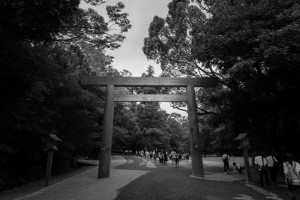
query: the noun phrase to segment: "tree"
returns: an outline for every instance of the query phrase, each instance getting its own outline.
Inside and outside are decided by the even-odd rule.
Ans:
[[[169,142],[170,144],[170,148],[173,150],[181,152],[181,153],[188,152],[190,151],[189,147],[190,147],[189,143],[190,141],[189,139],[188,122],[186,118],[177,113],[172,113],[168,116],[167,123],[167,132],[168,132],[170,136],[170,140]]]
[[[55,134],[63,140],[58,147],[59,151],[54,156],[53,173],[60,173],[72,167],[74,158],[80,155],[89,153],[92,149],[93,142],[90,135],[95,133],[99,135],[100,126],[103,116],[104,92],[98,88],[86,90],[80,85],[78,75],[82,70],[92,74],[97,74],[101,71],[111,75],[121,74],[110,65],[112,57],[105,56],[103,48],[117,48],[125,37],[123,35],[131,26],[127,18],[127,14],[122,12],[124,6],[121,2],[114,6],[107,6],[109,21],[105,22],[103,17],[92,9],[84,10],[79,8],[80,1],[34,1],[0,1],[0,26],[1,34],[0,38],[1,84],[0,88],[4,97],[0,99],[0,117],[1,121],[0,150],[1,154],[0,165],[0,191],[40,178],[44,175],[45,149],[49,134]],[[85,0],[89,4],[98,5],[105,3],[101,0]],[[114,26],[117,31],[111,32],[109,26]],[[104,64],[95,65],[97,61]],[[99,60],[94,60],[99,55]]]
[[[45,147],[50,134],[55,134],[63,140],[58,147],[59,149],[54,158],[53,172],[58,173],[68,169],[73,161],[74,157],[89,151],[89,135],[95,128],[102,114],[98,107],[101,107],[101,101],[97,96],[82,89],[78,82],[78,77],[76,73],[77,67],[82,62],[80,57],[76,57],[74,52],[65,50],[58,47],[50,47],[41,46],[27,49],[28,54],[26,58],[29,61],[27,65],[17,65],[25,61],[24,57],[19,57],[19,55],[14,55],[16,65],[10,67],[19,75],[27,75],[27,77],[20,76],[28,82],[25,88],[20,88],[21,93],[17,96],[8,95],[3,100],[1,106],[2,111],[0,116],[3,121],[1,128],[1,141],[0,145],[2,154],[1,165],[1,173],[5,175],[1,181],[1,190],[30,181],[41,178],[42,170],[45,163]],[[34,73],[26,70],[35,69]],[[19,162],[23,163],[20,170]],[[9,183],[9,179],[15,181]]]
[[[217,76],[221,78],[221,75],[211,65],[200,62],[195,55],[194,49],[196,49],[196,45],[194,42],[195,35],[204,25],[207,16],[195,5],[189,5],[189,0],[174,0],[168,6],[169,10],[168,15],[165,19],[155,16],[149,27],[149,37],[145,38],[143,50],[148,59],[155,60],[160,63],[164,74],[175,76],[187,75],[199,77],[200,76]]]
[[[85,10],[80,8],[79,7],[80,0],[72,1],[63,0],[55,1],[40,1],[36,0],[32,1],[14,1],[5,0],[0,2],[0,12],[1,14],[0,21],[2,33],[0,39],[2,45],[11,45],[21,41],[28,41],[32,43],[50,43],[55,41],[60,42],[71,43],[85,42],[96,46],[101,49],[108,48],[114,49],[119,47],[124,38],[123,33],[128,31],[131,27],[129,20],[127,18],[128,14],[121,12],[124,7],[124,3],[119,3],[114,6],[107,6],[106,8],[109,19],[107,23],[102,16],[92,9]],[[84,2],[94,5],[100,5],[104,3],[104,0],[87,0]]]
[[[168,76],[188,75],[197,76],[219,76],[222,86],[210,94],[206,100],[210,103],[205,106],[210,111],[216,111],[214,126],[225,125],[232,136],[236,135],[241,132],[249,132],[254,146],[267,146],[267,148],[291,148],[296,145],[292,141],[299,129],[299,107],[297,98],[292,98],[292,94],[296,92],[299,85],[299,43],[293,41],[298,41],[299,29],[299,3],[295,1],[285,1],[281,0],[271,1],[266,0],[250,1],[223,1],[219,0],[213,1],[201,1],[173,0],[169,5],[169,13],[165,19],[155,17],[149,27],[149,37],[145,38],[144,52],[148,58],[160,62],[164,73]]]

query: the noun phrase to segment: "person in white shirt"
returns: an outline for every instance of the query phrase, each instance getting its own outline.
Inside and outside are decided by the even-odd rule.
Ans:
[[[271,187],[270,186],[270,181],[269,177],[268,168],[267,169],[268,164],[266,158],[266,153],[264,152],[259,155],[255,157],[255,164],[257,167],[259,173],[260,179],[260,186],[263,187],[264,187],[264,183],[263,178],[265,177],[267,188]]]
[[[283,167],[285,176],[286,182],[288,186],[292,200],[300,197],[299,190],[299,186],[292,185],[290,181],[295,178],[300,178],[300,166],[298,162],[294,161],[293,160],[293,156],[291,153],[287,153],[286,156],[287,157],[287,161],[283,163]]]
[[[228,154],[224,153],[221,158],[222,158],[224,165],[224,169],[225,173],[228,173],[229,171],[229,160],[230,158]]]
[[[276,182],[277,180],[277,175],[278,165],[278,161],[275,156],[274,157],[271,153],[270,155],[266,157],[267,162],[269,171],[270,172],[271,180],[272,182]]]
[[[142,160],[144,156],[144,150],[141,150],[140,154],[141,158]]]

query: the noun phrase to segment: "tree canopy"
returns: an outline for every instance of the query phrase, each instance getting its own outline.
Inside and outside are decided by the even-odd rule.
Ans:
[[[221,0],[209,1],[199,0],[195,1],[183,0],[174,0],[168,5],[169,11],[166,18],[154,17],[149,27],[149,35],[144,41],[143,51],[147,57],[160,63],[164,74],[168,76],[182,76],[187,75],[199,77],[204,76],[214,76],[220,78],[220,85],[213,91],[199,89],[199,100],[204,103],[198,105],[199,109],[204,108],[203,116],[210,125],[212,134],[217,128],[226,127],[218,134],[233,135],[228,138],[227,143],[232,143],[233,137],[242,132],[248,132],[255,148],[261,148],[281,150],[288,150],[296,152],[294,139],[299,131],[299,99],[295,95],[300,82],[299,59],[300,46],[299,37],[299,24],[300,20],[299,1],[287,0],[228,1]]]
[[[108,22],[96,11],[90,8],[86,10],[79,8],[80,0],[72,1],[65,0],[53,1],[38,1],[40,0],[27,1],[5,0],[0,3],[1,10],[0,11],[1,15],[0,20],[2,33],[0,38],[2,44],[9,45],[22,41],[28,41],[34,43],[50,43],[56,41],[58,42],[73,43],[83,42],[91,44],[101,49],[108,48],[114,49],[119,47],[121,42],[125,39],[123,33],[128,31],[131,27],[129,20],[127,19],[128,13],[122,13],[122,11],[124,4],[120,2],[113,6],[106,6],[107,13],[109,17]],[[104,0],[86,0],[85,2],[95,6],[104,4]]]
[[[106,8],[109,18],[107,22],[99,13],[92,9],[84,10],[79,7],[80,1],[42,1],[34,0],[32,1],[0,1],[0,56],[1,92],[3,97],[0,101],[0,117],[1,121],[0,132],[0,191],[40,178],[44,175],[46,153],[45,149],[49,140],[49,134],[54,134],[63,140],[58,145],[58,150],[54,155],[53,170],[54,174],[60,173],[73,167],[74,160],[77,156],[87,154],[94,149],[101,135],[99,131],[103,116],[104,94],[101,88],[85,89],[80,85],[78,74],[82,71],[92,74],[98,75],[100,71],[110,76],[123,74],[111,66],[111,57],[105,55],[105,48],[116,49],[125,38],[123,34],[132,26],[127,18],[128,14],[122,12],[125,4],[119,3],[114,6],[107,6]],[[87,0],[86,2],[93,5],[104,5],[104,1],[98,0]],[[96,132],[97,138],[93,137]]]
[[[1,121],[0,130],[0,191],[12,188],[37,179],[44,178],[48,144],[51,140],[50,135],[55,135],[62,140],[56,145],[59,150],[55,151],[52,170],[53,174],[61,173],[76,167],[76,159],[81,156],[87,156],[94,159],[98,158],[100,147],[100,141],[102,137],[105,90],[100,87],[83,87],[80,83],[79,74],[83,72],[96,76],[132,76],[128,70],[119,71],[112,66],[113,57],[105,54],[105,48],[117,49],[125,38],[124,33],[130,29],[131,25],[127,18],[128,14],[122,12],[124,4],[119,2],[114,6],[106,6],[108,16],[107,20],[93,9],[85,10],[79,7],[80,1],[42,1],[34,0],[32,1],[1,1],[0,6],[0,57],[1,65],[0,69],[1,79],[0,87],[3,98],[0,99],[0,117]],[[177,122],[171,122],[167,113],[161,109],[158,103],[150,104],[128,103],[115,103],[112,151],[129,149],[133,150],[140,150],[145,147],[167,150],[171,148],[179,148],[183,151],[187,150],[184,145],[186,138],[180,137],[181,127]],[[136,88],[138,93],[157,93],[157,88]],[[86,3],[96,6],[104,6],[105,2],[101,0],[85,0]],[[128,93],[133,92],[133,88],[119,88],[115,91],[122,93]],[[154,70],[150,66],[148,71],[141,76],[153,76]],[[170,141],[176,130],[177,140]]]

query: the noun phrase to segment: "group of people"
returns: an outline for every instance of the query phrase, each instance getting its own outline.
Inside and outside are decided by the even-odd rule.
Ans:
[[[256,156],[255,159],[255,164],[260,177],[260,186],[264,186],[263,178],[264,179],[265,178],[266,183],[267,187],[270,187],[270,180],[275,183],[277,180],[277,174],[279,163],[275,156],[271,155],[267,155],[267,153],[262,151],[261,155]],[[293,160],[293,156],[291,153],[287,153],[286,156],[286,161],[282,163],[283,165],[283,171],[285,178],[285,180],[288,186],[290,193],[292,199],[296,199],[296,197],[300,198],[300,194],[299,190],[300,186],[300,167],[299,163]],[[270,173],[270,178],[269,176]]]
[[[260,185],[263,188],[265,183],[268,189],[271,182],[277,182],[277,176],[280,164],[279,161],[274,154],[264,151],[258,154],[253,158],[252,164],[256,169],[259,175]],[[282,163],[283,171],[285,176],[285,180],[288,186],[292,199],[296,199],[296,197],[300,197],[299,191],[300,185],[300,164],[292,159],[294,158],[291,153],[286,153],[286,161]],[[148,161],[152,159],[155,163],[157,159],[161,165],[167,165],[167,161],[170,159],[172,162],[172,167],[178,167],[181,160],[186,160],[187,163],[190,157],[189,153],[182,154],[178,152],[174,151],[169,152],[152,150],[154,151],[140,150],[142,151],[136,151],[136,155],[141,157],[141,159],[145,158]],[[224,164],[224,169],[225,173],[230,173],[229,162],[231,158],[228,154],[224,153],[221,158]],[[234,173],[242,174],[245,167],[244,165],[239,163],[233,162]]]
[[[265,178],[267,188],[270,187],[270,182],[276,182],[277,180],[277,173],[279,166],[279,162],[277,158],[272,154],[268,154],[267,152],[263,152],[259,155],[255,156],[254,161],[254,163],[256,167],[260,177],[260,184],[263,188],[264,184],[264,180],[263,179]],[[270,178],[269,176],[270,174]]]
[[[271,154],[267,154],[267,152],[262,152],[262,154],[255,157],[253,165],[254,164],[255,165],[260,176],[260,186],[264,186],[263,178],[265,177],[267,187],[271,186],[270,185],[270,181],[275,182],[277,181],[277,177],[278,167],[279,162],[275,156]],[[224,164],[224,170],[227,174],[230,170],[229,169],[229,164],[230,156],[226,153],[222,155],[222,159]],[[241,164],[234,162],[233,161],[233,165],[235,169],[235,172],[239,173],[243,173],[243,169],[245,169],[245,166]],[[270,173],[270,178],[269,176]]]
[[[274,154],[270,153],[268,154],[265,150],[254,157],[253,163],[252,163],[255,167],[259,175],[260,185],[262,187],[264,187],[264,179],[268,189],[271,182],[277,182],[277,176],[280,164],[278,159],[276,158]],[[285,180],[288,186],[290,193],[292,199],[296,199],[297,196],[300,200],[300,191],[299,193],[300,185],[300,164],[293,160],[293,155],[290,153],[286,153],[286,161],[282,163],[283,171],[285,178]],[[224,164],[224,169],[225,173],[229,173],[229,164],[230,156],[226,153],[221,156]],[[239,173],[243,173],[244,165],[233,162],[233,166],[235,167],[235,172]]]
[[[170,152],[170,153],[166,151],[158,151],[154,150],[152,151],[142,150],[140,151],[136,151],[136,155],[141,157],[141,159],[145,158],[147,161],[152,160],[155,162],[158,160],[161,165],[167,165],[167,161],[170,159],[172,162],[172,167],[177,167],[179,166],[179,162],[184,159],[187,163],[189,160],[189,153],[185,153],[183,154],[179,152],[173,151]]]
[[[229,165],[230,156],[228,154],[224,153],[221,158],[222,158],[222,160],[224,164],[224,169],[225,173],[229,173],[230,170]],[[233,172],[241,174],[242,172],[243,174],[243,170],[245,167],[244,165],[234,162],[233,161],[233,165],[235,169],[235,171]]]

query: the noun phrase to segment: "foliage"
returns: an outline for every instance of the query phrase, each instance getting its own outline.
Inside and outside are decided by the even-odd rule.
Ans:
[[[173,113],[169,115],[167,121],[167,133],[171,136],[170,139],[169,144],[170,142],[170,149],[181,152],[181,153],[188,152],[190,151],[190,147],[189,142],[190,142],[189,138],[188,125],[187,119],[183,116],[177,113]]]
[[[0,190],[8,189],[44,177],[47,152],[46,147],[50,139],[48,134],[54,134],[63,140],[57,144],[58,151],[55,151],[52,169],[52,174],[58,174],[76,167],[74,161],[78,156],[88,156],[92,158],[97,158],[100,146],[104,108],[104,97],[105,91],[100,87],[81,87],[78,75],[83,71],[94,76],[132,76],[128,70],[118,71],[112,67],[112,57],[105,55],[104,48],[117,48],[124,37],[122,33],[127,31],[130,26],[126,13],[120,13],[124,5],[120,3],[115,6],[108,6],[109,23],[105,22],[99,14],[92,10],[84,11],[78,7],[79,2],[75,1],[71,2],[62,0],[55,3],[51,1],[47,2],[33,1],[28,2],[2,1],[0,9],[1,13],[0,60],[2,64],[0,71],[2,84],[0,86],[3,95],[1,99],[0,114],[1,123],[0,130],[0,154]],[[159,104],[145,104],[127,103],[115,105],[113,136],[113,150],[126,149],[138,150],[145,147],[152,148],[169,148],[169,142],[172,132],[166,130],[168,115],[160,109]],[[107,28],[111,23],[121,29],[119,33],[113,33]],[[118,88],[117,92],[126,93],[133,92],[132,88]],[[103,4],[101,0],[85,1],[93,5]],[[149,72],[144,76],[152,76],[154,72],[149,67]],[[147,88],[140,88],[139,92],[146,92]],[[147,91],[157,92],[155,88]],[[141,119],[145,120],[149,124],[145,124]]]
[[[169,5],[169,13],[165,19],[155,16],[149,27],[149,36],[145,38],[143,50],[147,57],[161,63],[165,76],[178,76],[189,75],[198,77],[205,76],[214,76],[219,77],[221,85],[214,91],[206,90],[199,90],[199,100],[204,103],[199,106],[200,115],[206,114],[200,117],[200,122],[208,123],[212,133],[216,127],[225,127],[224,137],[229,136],[223,148],[232,141],[233,137],[242,132],[248,132],[254,147],[280,150],[284,149],[293,151],[297,153],[295,146],[297,146],[293,139],[299,131],[299,99],[294,95],[299,87],[299,41],[299,11],[299,1],[287,0],[289,1],[279,0],[271,1],[267,0],[249,1],[245,0],[239,1],[225,1],[221,0],[209,1],[199,0],[195,1],[181,0],[173,0]]]
[[[0,11],[1,15],[0,20],[2,36],[1,39],[1,44],[10,45],[20,41],[29,41],[33,43],[37,43],[41,42],[45,43],[49,43],[54,41],[68,43],[75,43],[82,42],[94,45],[101,49],[108,48],[114,49],[120,46],[119,42],[122,42],[125,38],[123,33],[128,31],[131,27],[129,20],[127,18],[128,14],[121,12],[124,7],[124,3],[119,3],[114,6],[107,6],[106,8],[109,19],[106,23],[104,17],[99,14],[95,10],[91,9],[86,10],[79,8],[80,0],[70,1],[66,0],[52,1],[43,1],[37,0],[29,1],[5,0],[0,2]],[[85,1],[88,3],[95,5],[101,5],[104,1]]]
[[[105,55],[103,49],[107,48],[116,49],[124,39],[123,33],[127,31],[131,26],[127,18],[127,14],[122,12],[124,6],[121,2],[114,6],[106,6],[109,17],[107,22],[94,9],[84,10],[79,7],[80,1],[40,1],[36,0],[30,1],[4,1],[0,2],[0,39],[1,83],[0,87],[3,97],[0,101],[0,117],[1,121],[0,134],[0,191],[43,177],[46,161],[46,153],[45,149],[49,140],[49,134],[56,134],[63,141],[57,144],[58,148],[54,156],[52,174],[60,173],[74,167],[74,160],[77,156],[86,155],[92,151],[97,142],[91,135],[97,135],[96,140],[100,139],[99,131],[103,116],[103,97],[104,93],[101,88],[83,89],[79,82],[79,73],[83,71],[98,75],[103,72],[109,75],[124,74],[129,72],[119,72],[110,65],[112,58]],[[96,6],[105,3],[101,0],[86,0],[86,2]],[[113,33],[108,27],[114,27]]]
[[[14,72],[21,77],[18,84],[27,83],[26,87],[20,89],[22,93],[17,96],[11,96],[8,91],[1,103],[1,118],[4,119],[1,128],[1,146],[7,147],[6,151],[2,149],[1,163],[4,179],[14,176],[17,183],[11,184],[19,184],[23,183],[24,175],[17,173],[17,170],[12,172],[12,166],[18,166],[21,162],[23,170],[19,173],[26,173],[31,176],[30,179],[35,179],[34,175],[30,175],[30,171],[31,167],[43,166],[44,156],[44,150],[50,133],[58,135],[63,141],[59,146],[59,150],[54,159],[64,159],[61,164],[60,168],[67,168],[68,160],[84,150],[87,150],[86,145],[88,140],[87,136],[94,126],[94,124],[98,123],[97,119],[101,113],[98,111],[99,103],[99,99],[94,95],[83,90],[78,83],[78,77],[74,74],[77,64],[76,59],[72,59],[72,52],[66,51],[55,46],[51,47],[38,46],[34,48],[25,46],[27,54],[28,65],[23,65],[19,62],[24,62],[24,57],[19,57],[19,55],[12,55],[15,59],[13,64],[10,69],[14,68]],[[11,86],[14,86],[15,79],[3,79],[12,82]],[[12,71],[4,71],[3,69],[3,74],[7,74]],[[34,73],[26,70],[34,69]],[[12,187],[8,183],[5,187]],[[53,168],[55,172],[59,168]],[[7,169],[10,173],[4,173]]]
[[[141,102],[139,103],[127,104],[127,108],[126,111],[129,115],[128,119],[132,120],[132,126],[136,127],[132,133],[135,131],[135,134],[129,134],[127,138],[126,147],[127,149],[140,150],[146,148],[149,150],[167,150],[174,149],[182,151],[189,151],[188,146],[186,143],[187,138],[186,135],[187,129],[183,129],[183,124],[187,124],[179,121],[182,117],[180,114],[176,115],[174,114],[170,115],[160,108],[160,104],[157,102]],[[131,88],[132,92],[134,91],[139,94],[157,94],[161,92],[161,88],[157,87],[139,87],[137,88]],[[149,66],[146,72],[142,74],[142,77],[154,77],[155,72],[153,66]]]
[[[150,103],[141,103],[128,105],[128,108],[122,106],[124,111],[122,119],[122,123],[117,127],[127,129],[126,133],[120,134],[114,134],[113,147],[115,151],[128,149],[127,150],[139,151],[145,148],[149,150],[162,150],[166,151],[173,150],[177,150],[181,152],[189,152],[189,145],[187,124],[187,120],[179,114],[174,117],[174,113],[170,115],[160,108],[159,104],[148,102]],[[119,120],[116,116],[114,119],[116,127]],[[120,105],[116,106],[120,108]]]

